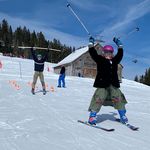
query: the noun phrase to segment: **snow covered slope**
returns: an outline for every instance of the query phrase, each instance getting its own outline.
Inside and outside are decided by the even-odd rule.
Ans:
[[[115,117],[119,117],[117,113],[112,107],[103,107],[99,113],[98,118],[98,125],[109,128],[114,128],[115,132],[107,132],[86,126],[77,122],[78,119],[87,120],[89,114],[87,111],[91,98],[95,90],[92,86],[94,81],[93,79],[73,77],[66,77],[66,84],[67,88],[57,88],[57,83],[58,75],[54,74],[51,65],[53,64],[46,63],[44,72],[48,93],[44,96],[40,91],[34,95],[30,93],[33,71],[33,61],[29,60],[5,57],[0,56],[0,60],[4,66],[0,70],[0,150],[92,150],[109,150],[107,149],[116,150],[149,150],[150,148],[150,94],[150,87],[131,81],[124,79],[121,88],[125,95],[128,101],[127,108],[127,115],[130,123],[140,127],[139,131],[132,131],[125,126],[114,121]],[[39,81],[37,84],[37,91],[41,89]]]

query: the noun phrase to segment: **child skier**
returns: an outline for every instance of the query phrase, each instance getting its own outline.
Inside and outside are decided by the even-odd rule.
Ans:
[[[34,62],[34,71],[35,71],[34,73],[32,87],[32,91],[31,89],[32,94],[35,94],[35,85],[37,81],[37,80],[39,76],[42,85],[43,91],[44,96],[46,93],[46,89],[45,85],[43,72],[44,68],[44,63],[47,59],[48,55],[48,50],[46,50],[46,53],[44,57],[43,58],[41,54],[37,54],[36,56],[35,51],[32,47],[31,50],[31,51]]]
[[[125,114],[126,113],[125,104],[127,103],[124,97],[124,100],[121,92],[119,88],[120,86],[120,84],[118,78],[117,69],[118,71],[118,65],[122,59],[123,55],[123,46],[120,40],[116,38],[113,39],[113,40],[116,44],[118,47],[118,51],[116,55],[113,54],[114,50],[112,46],[108,45],[104,46],[103,49],[103,55],[98,55],[96,50],[94,46],[94,38],[92,37],[90,37],[89,42],[89,51],[90,55],[97,65],[97,73],[96,78],[93,86],[97,88],[93,96],[88,110],[90,111],[89,120],[87,121],[91,124],[96,124],[96,116],[98,112],[99,112],[102,105],[104,105],[104,104],[108,98],[111,99],[111,103],[112,103],[115,109],[117,109],[120,116],[120,119],[122,123],[126,123],[129,121],[128,120]]]

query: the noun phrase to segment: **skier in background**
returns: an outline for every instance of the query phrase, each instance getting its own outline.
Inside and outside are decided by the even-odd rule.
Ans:
[[[61,81],[62,83],[62,87],[66,88],[65,87],[65,67],[63,65],[62,68],[61,68],[59,77],[58,82],[58,86],[56,87],[61,87]]]
[[[42,85],[43,91],[44,96],[46,93],[46,89],[45,85],[43,72],[44,68],[44,63],[47,59],[48,55],[48,51],[47,49],[45,55],[43,58],[41,54],[37,54],[36,56],[35,51],[35,49],[31,48],[31,51],[34,62],[34,71],[35,71],[34,73],[32,85],[32,89],[31,90],[32,94],[35,94],[35,87],[38,77],[40,78],[40,81]]]
[[[89,51],[90,55],[97,65],[97,75],[93,86],[97,88],[93,96],[88,110],[90,111],[89,120],[87,121],[91,124],[96,124],[97,121],[96,118],[97,113],[99,112],[102,105],[105,105],[106,100],[109,99],[110,99],[113,107],[118,110],[118,112],[120,116],[120,120],[122,123],[126,123],[129,121],[128,120],[125,114],[126,114],[125,104],[127,103],[127,102],[124,96],[124,99],[123,96],[119,88],[121,86],[120,85],[117,72],[118,70],[118,65],[122,59],[123,55],[123,46],[120,40],[116,38],[113,39],[113,40],[116,44],[118,47],[118,51],[116,55],[113,54],[114,50],[112,46],[108,45],[104,46],[103,49],[103,53],[102,55],[98,55],[96,50],[94,46],[94,41],[95,41],[93,37],[90,37],[89,42]]]

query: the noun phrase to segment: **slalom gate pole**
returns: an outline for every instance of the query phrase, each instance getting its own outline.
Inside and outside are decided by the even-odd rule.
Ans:
[[[21,62],[19,60],[19,65],[20,77],[22,80],[22,71]]]
[[[41,49],[46,50],[48,49],[50,51],[56,51],[61,52],[61,50],[51,48],[47,47],[49,48],[39,47],[33,47],[21,46],[17,46],[17,48],[25,49],[36,48],[34,49],[39,49],[43,50]],[[13,48],[15,46],[10,46]]]
[[[84,24],[78,16],[74,11],[69,3],[67,3],[67,6],[69,9],[77,19],[87,33],[89,37],[91,34],[90,33]]]

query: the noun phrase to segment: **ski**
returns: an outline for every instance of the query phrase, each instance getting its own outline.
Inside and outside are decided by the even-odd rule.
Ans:
[[[114,120],[126,126],[130,129],[134,131],[136,131],[140,128],[135,126],[134,126],[128,123],[125,124],[121,123],[119,118],[116,118],[116,120]]]
[[[114,129],[109,129],[95,125],[92,125],[87,122],[88,121],[84,121],[78,120],[78,122],[89,126],[92,127],[103,130],[109,132],[116,130]]]

